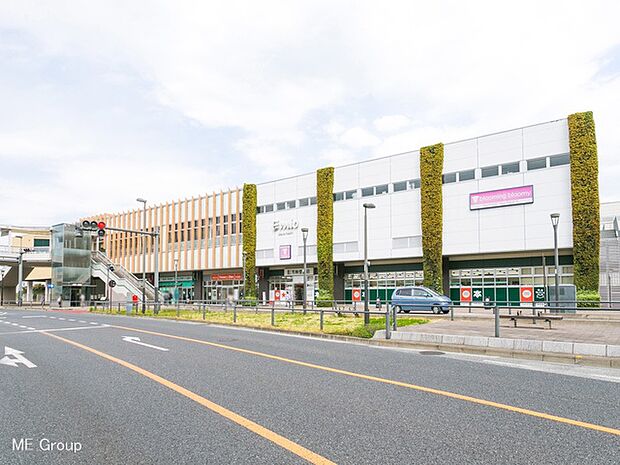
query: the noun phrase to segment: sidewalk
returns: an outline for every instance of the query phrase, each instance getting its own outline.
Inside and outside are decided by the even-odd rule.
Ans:
[[[515,357],[589,364],[620,368],[620,318],[607,321],[570,318],[553,322],[553,329],[548,329],[547,323],[541,322],[533,324],[520,320],[516,329],[510,320],[500,320],[500,338],[494,337],[494,320],[492,315],[473,317],[464,317],[460,315],[453,321],[446,317],[434,318],[427,324],[401,328],[391,333],[391,341],[440,349]],[[385,331],[377,331],[373,339],[385,338]]]

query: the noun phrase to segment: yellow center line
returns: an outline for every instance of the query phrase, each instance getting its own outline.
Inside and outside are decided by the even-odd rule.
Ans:
[[[133,364],[77,342],[58,336],[59,335],[44,332],[43,334],[59,340],[92,353],[120,365],[144,376],[190,399],[212,411],[264,438],[308,461],[313,464],[317,464],[326,465],[330,464],[335,465],[335,463],[268,429],[189,390],[151,372]]]
[[[135,331],[143,333],[201,344],[242,353],[261,357],[310,368],[357,378],[406,388],[451,398],[521,414],[606,433],[620,436],[620,429],[613,428],[563,417],[514,406],[442,390],[379,377],[349,371],[287,358],[279,356],[217,343],[198,339],[135,328],[115,325],[109,325],[113,328]]]

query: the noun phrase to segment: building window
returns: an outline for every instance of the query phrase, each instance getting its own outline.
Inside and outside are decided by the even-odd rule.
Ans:
[[[398,192],[407,190],[407,181],[403,181],[399,182],[393,183],[393,190],[394,192]]]
[[[316,196],[312,197],[310,197],[310,205],[316,205],[317,201]]]
[[[288,209],[292,209],[296,208],[296,200],[286,201],[287,207]]]
[[[273,212],[274,208],[273,204],[269,204],[264,206],[264,212]]]
[[[348,199],[346,200],[357,198],[357,190],[350,190],[345,192],[345,199]]]
[[[377,195],[386,194],[390,191],[389,190],[388,184],[383,184],[385,185],[380,185],[375,187],[375,194]]]
[[[471,170],[461,171],[457,174],[459,174],[459,181],[465,181],[475,179],[475,170]]]
[[[456,182],[456,173],[447,173],[443,175],[442,176],[442,180],[443,184],[452,183]]]
[[[280,203],[276,203],[276,210],[281,211],[286,209],[286,202],[278,202]]]
[[[365,187],[367,188],[362,188],[362,197],[366,197],[374,195],[374,187]]]
[[[505,174],[516,173],[520,172],[519,162],[513,162],[515,163],[510,163],[501,165],[502,167],[502,174]]]
[[[542,158],[531,159],[527,160],[527,167],[528,171],[546,168],[546,157],[542,157]]]
[[[418,189],[422,186],[421,185],[420,179],[416,179],[408,181],[408,189]]]
[[[340,201],[344,200],[344,192],[333,193],[333,199],[336,203],[336,201]]]
[[[482,178],[497,176],[499,173],[499,169],[498,165],[493,166],[485,167],[481,168],[481,174]]]
[[[421,247],[422,245],[421,240],[421,236],[407,236],[409,237],[392,238],[392,249],[412,248]]]
[[[309,205],[309,198],[301,198],[303,199],[299,199],[299,207],[304,207]]]
[[[551,167],[563,165],[566,165],[570,163],[570,157],[568,153],[567,154],[555,155],[550,157],[550,165]]]

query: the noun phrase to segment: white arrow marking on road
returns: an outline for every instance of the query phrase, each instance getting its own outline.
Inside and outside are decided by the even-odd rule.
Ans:
[[[139,337],[131,336],[126,336],[121,338],[123,339],[121,340],[128,342],[147,347],[162,351],[168,351],[169,349],[149,344],[142,342],[141,341]]]
[[[15,349],[5,346],[5,356],[0,360],[0,364],[8,365],[9,366],[18,367],[18,363],[22,363],[24,365],[28,368],[33,368],[37,366],[22,355],[25,353]]]

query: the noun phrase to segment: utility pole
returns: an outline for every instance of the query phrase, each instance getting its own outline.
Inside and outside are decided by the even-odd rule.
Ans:
[[[367,213],[368,209],[374,209],[375,205],[371,203],[363,203],[364,211],[364,287],[365,291],[364,306],[364,324],[367,325],[370,323],[369,305],[369,275],[368,252],[368,236]]]
[[[4,268],[1,272],[2,282],[2,286],[0,289],[0,305],[1,307],[4,303],[4,282],[5,272]]]
[[[307,246],[308,228],[302,228],[303,248],[303,309],[305,315],[307,306]]]
[[[555,307],[559,309],[559,260],[558,239],[558,235],[557,235],[560,213],[553,213],[550,215],[554,231],[554,240],[555,268]]]
[[[142,255],[142,312],[144,315],[146,308],[146,246],[146,237],[142,235],[141,239]],[[142,203],[143,203],[143,214],[141,231],[146,231],[146,207],[147,201],[142,198],[137,198],[136,201]]]

